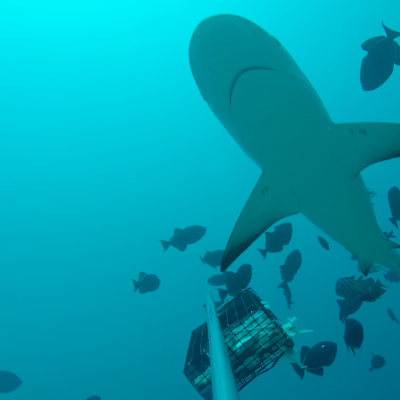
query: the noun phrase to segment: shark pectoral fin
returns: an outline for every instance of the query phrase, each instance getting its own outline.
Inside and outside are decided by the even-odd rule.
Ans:
[[[349,123],[345,124],[333,124],[331,129],[333,137],[337,140],[338,149],[342,163],[347,169],[352,180],[365,168],[375,163],[400,156],[400,124],[388,123]]]
[[[366,51],[368,51],[377,43],[382,40],[384,40],[387,38],[384,36],[377,36],[379,37],[374,37],[370,39],[369,39],[362,43],[361,48]]]
[[[221,271],[226,270],[239,255],[244,251],[265,231],[274,223],[285,217],[298,213],[300,209],[297,199],[290,190],[278,185],[269,185],[266,178],[263,173],[246,204],[240,216],[232,233],[225,251],[221,265]]]
[[[395,47],[396,53],[395,59],[395,63],[396,65],[400,65],[400,46],[397,42],[393,42]]]

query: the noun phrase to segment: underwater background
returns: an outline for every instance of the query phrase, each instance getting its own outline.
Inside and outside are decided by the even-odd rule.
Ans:
[[[206,250],[224,249],[238,217],[260,175],[260,170],[239,148],[202,99],[189,67],[188,48],[192,32],[203,19],[220,13],[240,15],[259,25],[283,44],[316,89],[334,122],[400,122],[399,104],[400,70],[397,66],[389,80],[374,92],[363,92],[359,78],[361,62],[366,53],[359,47],[367,38],[384,35],[381,23],[400,31],[400,2],[384,0],[371,4],[364,1],[177,1],[37,1],[1,0],[0,11],[0,370],[14,372],[24,383],[5,397],[14,400],[84,399],[97,394],[102,400],[155,399],[202,399],[182,373],[191,332],[206,321],[204,306],[206,292],[217,293],[206,281],[217,272],[199,260]],[[321,248],[316,235],[325,235],[301,215],[283,219],[293,224],[293,239],[283,252],[262,258],[256,248],[264,246],[264,234],[234,262],[231,271],[248,262],[254,267],[250,286],[265,300],[282,323],[296,315],[299,329],[314,329],[313,333],[294,337],[296,349],[327,340],[338,343],[338,357],[321,378],[308,373],[302,382],[285,359],[249,384],[239,395],[241,399],[309,399],[398,398],[400,327],[387,316],[387,306],[400,316],[400,293],[398,284],[386,283],[380,273],[372,275],[388,285],[387,292],[377,302],[365,303],[353,317],[363,323],[365,339],[355,356],[347,351],[343,338],[344,326],[339,320],[334,284],[339,277],[360,275],[347,250],[330,239],[330,252]],[[400,185],[398,158],[371,166],[362,173],[367,187],[376,192],[373,202],[379,224],[384,231],[392,230],[387,194],[390,187]],[[205,237],[182,253],[173,247],[164,252],[159,240],[168,240],[175,229],[199,224],[208,228]],[[294,248],[302,252],[303,264],[291,286],[294,304],[289,311],[282,293],[279,267]],[[154,293],[133,293],[132,279],[137,279],[140,271],[158,275],[162,284]],[[386,367],[369,373],[371,351],[386,358]],[[399,242],[400,232],[394,228],[395,241]]]

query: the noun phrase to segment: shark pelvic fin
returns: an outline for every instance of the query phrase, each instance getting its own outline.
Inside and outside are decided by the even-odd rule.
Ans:
[[[388,123],[348,123],[344,124],[334,124],[330,127],[333,137],[337,142],[337,148],[341,158],[342,164],[347,168],[350,178],[353,179],[365,168],[375,163],[400,156],[400,124]]]
[[[282,185],[268,185],[267,178],[262,174],[243,210],[232,233],[225,251],[221,265],[221,272],[227,269],[238,256],[244,251],[265,231],[274,223],[285,217],[298,213],[300,209],[297,199],[291,191]]]

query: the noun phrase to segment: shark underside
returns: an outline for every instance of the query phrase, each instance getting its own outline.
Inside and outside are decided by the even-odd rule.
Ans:
[[[261,168],[262,173],[234,228],[224,254],[221,271],[225,270],[248,246],[273,224],[290,215],[301,213],[325,233],[356,255],[365,276],[375,262],[392,269],[400,269],[400,256],[395,249],[400,247],[386,238],[378,225],[368,192],[360,173],[365,168],[374,163],[400,156],[400,125],[385,123],[355,123],[337,124],[332,121],[316,91],[290,55],[277,40],[255,24],[243,18],[231,15],[219,15],[200,22],[192,37],[189,52],[190,63],[193,75],[202,95],[215,115],[247,155]]]

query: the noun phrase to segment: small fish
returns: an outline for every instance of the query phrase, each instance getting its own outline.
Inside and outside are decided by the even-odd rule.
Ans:
[[[395,282],[395,283],[399,283],[400,281],[400,274],[394,271],[390,270],[383,274],[387,282],[388,281],[392,283]]]
[[[318,237],[318,240],[321,245],[324,249],[328,250],[330,249],[329,244],[325,239],[320,236],[316,236]]]
[[[136,292],[139,288],[139,293],[143,294],[148,292],[152,292],[156,290],[157,290],[160,285],[160,281],[158,277],[156,275],[152,274],[147,274],[144,272],[140,272],[138,281],[131,279],[133,283],[134,287],[134,292]]]
[[[378,355],[374,355],[374,353],[372,353],[371,366],[370,371],[373,371],[371,370],[382,368],[386,363],[385,359],[382,356]]]
[[[22,383],[22,380],[17,376],[13,373],[6,371],[0,371],[0,393],[9,393],[19,388],[19,387]]]
[[[388,192],[388,199],[390,208],[392,215],[392,216],[389,220],[398,230],[398,226],[397,221],[400,221],[400,190],[398,187],[394,186],[394,187],[390,188]]]
[[[289,244],[292,237],[293,229],[291,223],[284,223],[275,227],[274,232],[265,232],[266,240],[265,245],[265,249],[257,249],[265,259],[267,252],[276,253],[282,251],[284,246]]]
[[[243,290],[247,288],[250,283],[252,276],[252,268],[250,264],[244,264],[238,269],[236,273],[227,274],[226,281],[226,290],[222,289],[218,289],[219,294],[222,301],[224,301],[228,294],[231,296],[235,296]]]
[[[387,239],[394,238],[396,237],[393,235],[393,231],[389,231],[391,232],[383,232],[385,236]]]
[[[355,279],[355,275],[351,277],[347,277],[341,278],[336,282],[335,287],[335,291],[338,296],[345,298],[352,298],[357,296],[359,292],[358,289],[354,288]]]
[[[344,340],[348,350],[351,349],[355,356],[355,349],[360,349],[363,342],[364,337],[364,333],[363,328],[360,322],[354,319],[349,318],[346,322],[344,336]]]
[[[380,298],[380,296],[387,291],[383,288],[384,286],[378,278],[376,282],[371,278],[364,280],[362,275],[356,281],[354,276],[352,277],[342,278],[337,281],[335,285],[335,291],[337,295],[346,298],[350,298],[357,297],[361,300],[369,302],[373,302]]]
[[[362,275],[354,284],[355,289],[359,291],[359,293],[357,296],[359,299],[368,302],[373,302],[380,298],[387,291],[382,287],[385,287],[378,278],[376,282],[371,278],[364,281]]]
[[[283,289],[283,293],[286,299],[288,308],[291,309],[291,305],[295,303],[292,300],[292,294],[287,282],[285,281],[283,281],[278,287],[279,289],[279,287]]]
[[[339,320],[344,323],[346,323],[348,316],[355,313],[359,310],[363,303],[363,301],[356,297],[352,298],[346,298],[343,300],[337,300],[337,303],[340,309],[339,312]]]
[[[329,341],[326,341],[315,344],[311,349],[307,346],[303,346],[301,350],[301,362],[304,366],[307,371],[316,375],[321,376],[325,373],[323,367],[331,366],[336,357],[337,351],[337,343]],[[292,367],[302,380],[304,376],[304,369],[296,364],[292,363]]]
[[[380,36],[372,38],[366,41],[361,45],[362,49],[368,52],[362,61],[360,76],[361,85],[364,91],[371,91],[376,89],[382,85],[390,76],[392,73],[394,68],[394,64],[400,65],[400,46],[393,40],[400,36],[400,33],[390,29],[382,23],[382,24],[387,36]]]
[[[399,322],[394,314],[394,312],[388,307],[387,309],[389,317],[390,317],[392,321],[397,322],[395,323],[399,324]]]
[[[225,271],[221,274],[217,275],[215,275],[209,278],[207,282],[211,285],[214,286],[223,286],[227,284],[228,280],[232,279],[232,278],[235,274],[234,272],[230,271]]]
[[[206,232],[206,228],[201,226],[190,226],[184,229],[177,228],[174,230],[174,234],[169,241],[160,240],[165,252],[170,246],[172,246],[183,252],[189,244],[193,244],[200,240],[204,236]]]
[[[302,262],[302,258],[301,254],[299,250],[293,250],[287,257],[285,261],[284,265],[280,266],[281,272],[281,277],[284,281],[289,282],[291,282],[294,278],[300,267]]]
[[[217,250],[210,252],[207,250],[205,255],[202,257],[200,256],[203,266],[205,263],[207,264],[214,268],[215,268],[221,265],[222,260],[224,252],[224,250]]]

